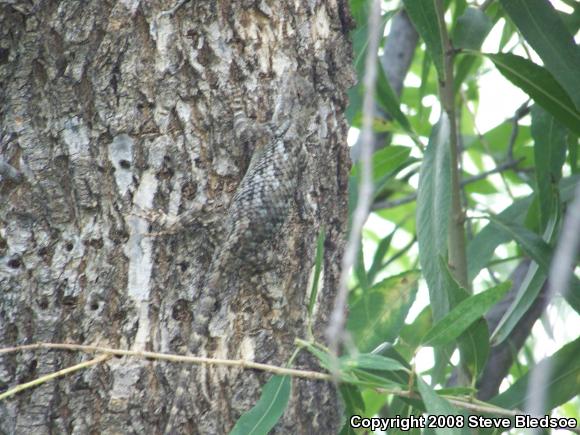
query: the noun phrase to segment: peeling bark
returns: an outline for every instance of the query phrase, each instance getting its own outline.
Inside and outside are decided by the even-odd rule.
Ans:
[[[170,13],[160,14],[174,5],[170,2],[129,0],[115,1],[51,1],[0,3],[0,151],[2,160],[21,174],[22,182],[0,177],[0,347],[39,342],[68,342],[216,357],[241,358],[283,365],[294,351],[294,338],[305,336],[308,283],[319,229],[326,228],[324,283],[319,295],[315,331],[322,331],[336,286],[346,220],[349,158],[346,145],[345,90],[353,83],[347,34],[351,24],[345,1],[191,1]],[[220,237],[213,222],[219,220],[243,175],[254,149],[236,142],[230,105],[236,89],[244,91],[247,115],[259,122],[269,122],[286,74],[294,69],[312,80],[316,91],[318,114],[312,119],[318,134],[308,140],[305,166],[290,216],[271,248],[274,269],[256,275],[255,283],[226,287],[221,304],[229,308],[216,314],[226,334],[218,339],[206,337],[196,349],[187,349],[196,326],[196,299]],[[0,433],[32,434],[65,433],[160,433],[167,419],[180,365],[115,358],[102,365],[34,388],[0,403]],[[229,431],[238,417],[255,402],[268,374],[216,367],[194,367],[190,389],[191,403],[180,427],[183,433],[220,433]],[[332,385],[294,379],[291,402],[275,433],[334,433],[340,422],[340,407]],[[85,360],[86,356],[68,352],[38,351],[0,357],[0,391]],[[207,211],[204,219],[175,234],[147,237],[155,228],[139,212],[160,209],[172,216],[202,207]],[[316,367],[305,354],[297,360],[300,367]]]

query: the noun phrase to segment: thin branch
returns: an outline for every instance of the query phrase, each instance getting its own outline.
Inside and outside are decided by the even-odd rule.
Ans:
[[[292,369],[240,360],[232,360],[187,356],[183,356],[172,354],[143,351],[134,351],[87,345],[81,345],[61,343],[37,343],[0,349],[0,355],[11,353],[45,349],[73,351],[79,351],[87,353],[99,353],[103,354],[92,360],[78,364],[18,386],[1,394],[0,400],[24,390],[66,374],[104,362],[114,356],[123,356],[174,362],[181,362],[197,364],[224,365],[231,367],[240,367],[244,369],[254,369],[282,375],[325,381],[330,381],[334,379],[330,374],[304,370]],[[510,416],[516,415],[517,411],[508,410],[475,399],[452,396],[443,396],[454,405],[461,408],[478,412]],[[422,399],[416,392],[395,389],[375,388],[378,392],[407,398]],[[297,340],[299,344],[303,340]]]
[[[195,364],[219,365],[231,367],[237,367],[245,369],[253,369],[281,375],[288,375],[301,378],[320,380],[332,380],[330,375],[318,372],[305,370],[292,369],[276,366],[244,360],[235,360],[190,356],[182,356],[173,354],[144,351],[136,351],[119,349],[88,345],[83,345],[60,343],[36,343],[38,344],[24,345],[15,347],[0,349],[0,355],[12,352],[17,352],[40,349],[51,349],[75,351],[80,351],[88,353],[104,353],[110,355],[135,357],[145,359],[152,359],[173,362],[181,362]]]
[[[519,121],[530,112],[529,99],[519,107],[516,111],[512,119],[512,129],[509,140],[508,145],[508,151],[507,155],[509,160],[513,160],[513,149],[515,145],[519,131]]]
[[[54,379],[67,375],[76,371],[90,367],[101,363],[111,358],[113,356],[109,354],[105,355],[101,355],[93,359],[49,374],[45,375],[26,383],[20,384],[0,394],[0,401],[16,394],[27,389],[29,389],[47,382]],[[0,353],[2,353],[1,349]]]
[[[333,353],[338,354],[338,347],[343,337],[345,322],[345,314],[348,292],[348,284],[350,271],[355,262],[360,241],[362,228],[368,216],[371,204],[373,190],[372,175],[372,161],[373,121],[375,108],[374,99],[374,94],[377,71],[376,59],[380,35],[379,30],[379,24],[381,8],[379,0],[373,0],[369,19],[369,40],[366,57],[364,81],[365,91],[363,103],[363,125],[360,150],[361,178],[358,195],[358,201],[352,217],[352,225],[342,262],[338,289],[327,332],[330,348]]]
[[[461,186],[463,187],[468,184],[479,181],[486,178],[490,175],[503,172],[517,167],[525,158],[521,158],[516,160],[509,160],[499,165],[495,168],[481,173],[466,179],[461,182]]]

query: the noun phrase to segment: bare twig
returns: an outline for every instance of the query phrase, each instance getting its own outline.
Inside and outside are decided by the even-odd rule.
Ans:
[[[321,380],[330,380],[331,376],[327,374],[318,372],[296,369],[292,369],[244,360],[233,360],[191,356],[182,356],[173,354],[144,351],[136,351],[110,348],[98,346],[57,343],[36,343],[38,344],[24,345],[15,347],[0,349],[0,355],[13,352],[17,352],[40,349],[50,349],[74,351],[79,351],[89,353],[104,353],[109,355],[134,357],[146,359],[152,359],[173,362],[181,362],[195,364],[220,365],[225,366],[259,370],[282,375],[288,375],[303,378]]]
[[[134,351],[97,346],[60,343],[37,343],[33,344],[0,349],[0,355],[11,353],[37,350],[42,349],[77,351],[88,353],[102,353],[99,357],[93,359],[41,377],[31,382],[20,385],[0,394],[0,400],[27,389],[64,375],[104,362],[114,356],[123,356],[172,362],[180,362],[196,364],[222,365],[247,369],[254,369],[277,374],[316,380],[330,381],[334,378],[330,374],[304,370],[292,369],[240,360],[230,360],[198,357],[143,351]],[[443,396],[457,407],[478,412],[510,416],[515,415],[518,411],[507,410],[472,398],[466,398],[454,396]],[[416,392],[396,389],[376,388],[376,392],[409,398],[422,399]],[[296,340],[298,344],[305,343],[301,340]],[[291,360],[294,360],[295,352]]]
[[[93,359],[49,374],[45,375],[26,383],[20,384],[0,394],[0,401],[27,389],[37,386],[46,382],[69,374],[74,372],[103,362],[111,358],[111,355],[107,354],[108,355],[101,355]]]
[[[369,40],[366,57],[364,82],[365,92],[363,103],[363,124],[360,155],[361,173],[361,181],[359,187],[358,201],[353,214],[351,229],[343,258],[338,289],[327,332],[330,348],[333,353],[337,354],[339,344],[343,337],[345,321],[345,311],[348,293],[348,283],[350,271],[355,262],[363,226],[367,218],[370,208],[373,188],[372,177],[372,144],[373,136],[372,125],[374,114],[374,93],[377,70],[376,65],[376,58],[378,50],[379,34],[380,4],[379,0],[373,0],[369,19]]]
[[[513,149],[515,145],[519,131],[519,121],[530,112],[529,99],[519,107],[512,118],[512,129],[509,140],[508,145],[508,151],[507,155],[509,160],[513,160]]]

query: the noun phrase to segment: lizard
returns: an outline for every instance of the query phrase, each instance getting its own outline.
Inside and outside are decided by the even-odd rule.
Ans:
[[[211,319],[216,310],[217,296],[221,286],[230,276],[243,270],[246,275],[254,275],[263,271],[264,264],[268,264],[268,250],[263,246],[272,240],[288,216],[297,187],[299,171],[304,161],[305,143],[314,132],[300,132],[300,128],[307,126],[316,109],[313,103],[314,89],[308,81],[296,73],[290,73],[281,88],[272,119],[269,123],[260,124],[246,117],[241,91],[235,91],[231,106],[233,114],[233,125],[236,141],[253,146],[253,153],[248,167],[234,194],[227,210],[224,228],[224,242],[218,246],[211,261],[205,284],[197,301],[196,311],[197,323],[202,328],[195,331],[195,335],[206,336]],[[179,376],[174,398],[165,429],[166,434],[174,433],[174,424],[178,413],[182,409],[190,374],[190,368],[184,368]]]

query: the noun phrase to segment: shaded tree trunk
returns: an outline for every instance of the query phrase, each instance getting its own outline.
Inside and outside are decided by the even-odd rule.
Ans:
[[[243,358],[282,366],[294,351],[294,338],[306,336],[306,309],[317,234],[323,227],[326,234],[323,285],[319,295],[314,330],[322,332],[337,281],[347,209],[346,198],[349,161],[346,144],[345,91],[353,82],[347,33],[351,24],[345,1],[191,1],[172,11],[170,1],[114,1],[0,2],[0,154],[17,175],[0,177],[0,347],[40,342],[66,342],[226,358]],[[209,332],[199,313],[198,301],[211,263],[223,240],[219,223],[248,166],[255,144],[241,144],[234,133],[232,104],[238,91],[244,95],[245,113],[258,123],[270,122],[284,88],[285,78],[292,70],[309,79],[315,88],[316,112],[307,126],[293,126],[304,138],[306,151],[292,208],[277,236],[260,247],[269,253],[271,268],[254,274],[251,280],[230,280],[220,291]],[[166,363],[121,358],[33,388],[0,403],[0,433],[32,434],[57,433],[161,433],[167,421],[181,367]],[[220,433],[229,431],[238,417],[255,402],[268,374],[212,366],[193,367],[188,385],[189,402],[176,427],[183,433]],[[294,379],[291,401],[276,433],[333,433],[340,422],[340,408],[333,385]],[[36,351],[0,356],[0,391],[87,359],[87,355],[58,351]],[[171,216],[202,208],[202,214],[176,233],[151,237],[147,233],[158,229],[141,215],[158,209]],[[303,354],[295,365],[314,368],[312,360]]]

